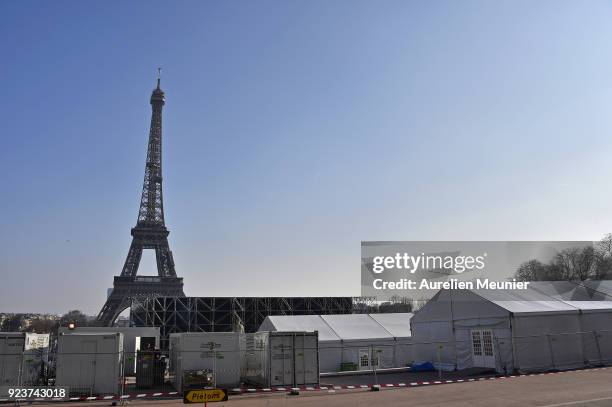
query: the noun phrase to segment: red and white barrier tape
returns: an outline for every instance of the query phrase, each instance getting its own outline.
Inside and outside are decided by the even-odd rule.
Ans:
[[[584,372],[608,369],[605,367],[599,368],[550,372],[484,377],[459,379],[437,380],[391,383],[375,385],[365,384],[357,385],[339,385],[317,386],[282,387],[256,388],[239,388],[229,389],[230,394],[260,393],[277,392],[286,392],[294,390],[301,391],[325,391],[370,389],[376,386],[380,388],[403,388],[469,382],[473,382],[504,379],[522,377],[538,376],[576,372]],[[179,393],[175,391],[169,392],[134,393],[121,396],[113,395],[105,396],[75,397],[59,399],[52,399],[51,401],[92,401],[147,398],[166,397],[178,397]],[[50,401],[49,399],[41,399],[39,400],[28,400],[31,401]],[[7,399],[0,399],[0,403],[10,401]]]
[[[230,389],[230,394],[244,393],[281,392],[294,390],[303,391],[326,391],[341,390],[370,389],[376,386],[383,388],[395,388],[410,387],[427,386],[444,384],[457,383],[481,381],[503,379],[521,377],[538,376],[552,374],[600,370],[606,369],[606,367],[587,369],[550,372],[499,376],[492,376],[475,378],[436,380],[408,382],[390,383],[375,385],[368,384],[354,385],[339,385],[317,386],[281,387],[259,388],[238,388]]]

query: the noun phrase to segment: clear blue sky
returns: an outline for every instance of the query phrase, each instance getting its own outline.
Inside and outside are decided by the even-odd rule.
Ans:
[[[6,1],[0,2],[0,77],[2,86],[0,168],[0,311],[62,312],[74,308],[97,314],[114,276],[120,273],[135,225],[143,174],[150,115],[149,99],[158,65],[163,67],[162,86],[168,97],[164,114],[164,190],[166,218],[178,273],[185,278],[187,295],[359,295],[360,240],[493,239],[593,240],[612,230],[612,3],[601,1],[322,1],[158,2]],[[140,273],[153,274],[153,256],[146,256]]]

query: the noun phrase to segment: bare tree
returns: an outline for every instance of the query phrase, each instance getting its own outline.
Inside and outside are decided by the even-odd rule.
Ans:
[[[53,333],[57,331],[58,325],[58,320],[42,319],[34,319],[30,324],[25,330],[25,332],[44,333]]]
[[[549,276],[550,272],[550,266],[544,264],[539,261],[534,259],[521,264],[515,274],[515,278],[519,281],[537,281],[548,280],[552,277]]]
[[[600,280],[608,279],[612,279],[612,234],[607,234],[596,246],[595,250],[596,260],[596,267],[593,278]]]
[[[581,248],[571,248],[560,251],[553,259],[552,264],[557,270],[559,274],[560,280],[577,281],[583,281],[592,276],[596,268],[596,258],[593,246],[589,246]]]
[[[607,234],[603,239],[593,246],[578,247],[566,249],[561,251],[556,254],[549,264],[544,264],[537,260],[531,260],[521,264],[515,273],[514,278],[520,281],[556,281],[560,280],[569,281],[583,281],[589,279],[612,279],[612,234]]]

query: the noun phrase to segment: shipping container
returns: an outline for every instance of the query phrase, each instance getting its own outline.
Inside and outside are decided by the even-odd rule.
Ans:
[[[123,334],[119,333],[109,334],[84,333],[74,334],[60,334],[58,340],[56,371],[56,385],[60,387],[68,387],[71,394],[119,394],[120,384],[122,376],[122,366]]]
[[[48,363],[49,347],[49,334],[42,334],[17,332],[11,333],[5,332],[0,334],[0,385],[42,385],[42,377],[46,368]]]
[[[159,349],[160,345],[160,327],[77,327],[72,330],[66,327],[59,327],[59,334],[79,334],[83,333],[110,334],[121,333],[123,334],[124,372],[125,376],[133,376],[136,372],[136,355],[139,350],[149,350],[148,347],[143,346],[143,344],[153,344],[153,349]]]
[[[243,379],[249,383],[266,387],[275,386],[319,385],[318,332],[314,332],[259,332],[249,335],[247,339],[246,365]]]
[[[170,377],[177,391],[183,391],[183,375],[192,375],[196,371],[207,371],[212,372],[213,382],[217,387],[235,387],[240,385],[241,373],[244,361],[245,339],[245,334],[236,332],[214,332],[202,333],[181,333],[171,334],[169,342],[170,348]]]

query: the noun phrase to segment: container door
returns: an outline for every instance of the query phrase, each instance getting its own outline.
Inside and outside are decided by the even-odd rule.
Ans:
[[[0,358],[0,369],[4,370],[0,374],[2,378],[2,382],[0,385],[11,385],[22,384],[24,380],[20,380],[19,375],[20,369],[24,359],[23,353],[24,347],[24,337],[7,337],[4,346],[4,350]]]
[[[78,359],[78,370],[80,378],[79,382],[83,384],[86,388],[80,390],[88,390],[95,391],[97,371],[98,370],[97,361],[97,341],[83,341],[81,347],[81,355],[76,355]]]
[[[359,349],[359,370],[370,370],[370,350],[368,349]]]
[[[317,384],[319,375],[318,369],[317,346],[317,337],[313,335],[306,335],[296,334],[295,337],[294,347],[295,357],[295,369],[296,385],[313,384]]]
[[[472,344],[472,354],[474,367],[495,368],[495,359],[494,352],[493,335],[491,330],[471,330]]]
[[[290,386],[294,385],[293,346],[293,339],[291,335],[272,335],[269,337],[270,345],[270,386]]]

